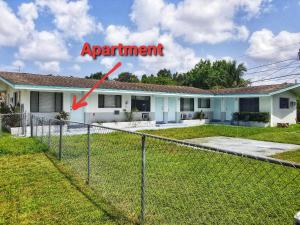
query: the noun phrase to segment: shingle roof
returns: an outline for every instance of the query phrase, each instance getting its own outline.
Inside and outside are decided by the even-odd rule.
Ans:
[[[91,88],[98,80],[74,77],[58,76],[48,75],[32,74],[26,73],[4,72],[0,72],[0,76],[9,82],[16,85],[24,85],[47,86],[72,87],[79,88]],[[113,81],[107,81],[99,87],[105,89],[133,90],[145,91],[162,92],[181,93],[192,94],[211,94],[210,90],[205,90],[197,88],[191,87],[182,86],[166,85],[146,84],[142,83],[132,83]]]
[[[146,91],[159,92],[178,93],[193,94],[212,94],[216,95],[239,94],[266,94],[286,88],[295,85],[286,83],[271,85],[253,86],[249,87],[235,88],[220,89],[210,90],[205,90],[197,88],[184,86],[162,85],[151,84],[137,83],[132,83],[113,81],[107,81],[99,87],[105,89],[130,90]],[[46,86],[73,87],[78,88],[91,88],[98,80],[74,77],[46,75],[24,73],[8,72],[0,72],[0,77],[15,85],[23,85]]]
[[[211,90],[214,94],[218,95],[218,94],[222,95],[231,94],[267,94],[283,89],[293,86],[295,84],[286,83],[283,83],[279,84],[267,85],[255,86],[243,87],[239,88],[235,88],[219,89]]]

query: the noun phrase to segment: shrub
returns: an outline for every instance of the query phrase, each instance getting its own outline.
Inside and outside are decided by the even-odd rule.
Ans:
[[[270,122],[270,114],[267,112],[235,112],[233,115],[233,120],[236,121],[242,121],[246,122],[250,121],[257,122],[262,122],[266,123]]]
[[[199,119],[200,120],[205,119],[205,113],[202,111],[198,112],[196,112],[194,116],[194,119]]]
[[[69,118],[69,113],[68,113],[64,111],[60,112],[56,115],[56,117],[55,118],[59,120],[68,120]]]

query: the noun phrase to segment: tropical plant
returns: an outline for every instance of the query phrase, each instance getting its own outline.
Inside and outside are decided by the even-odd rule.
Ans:
[[[59,120],[68,120],[69,118],[69,113],[68,113],[64,111],[60,112],[56,115],[56,117],[55,118]]]

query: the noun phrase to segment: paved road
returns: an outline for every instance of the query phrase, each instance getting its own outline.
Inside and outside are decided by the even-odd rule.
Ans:
[[[300,149],[300,145],[288,144],[272,142],[263,141],[259,141],[246,139],[230,137],[217,136],[213,137],[199,138],[183,140],[190,143],[199,144],[209,147],[219,148],[219,149],[232,151],[245,154],[249,154],[257,156],[270,156],[279,153],[296,149]]]

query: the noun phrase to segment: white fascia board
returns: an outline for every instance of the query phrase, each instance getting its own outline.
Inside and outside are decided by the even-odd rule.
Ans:
[[[261,97],[271,96],[270,95],[270,94],[227,94],[223,95],[215,95],[211,97],[214,98],[238,98],[236,97],[245,98]]]
[[[1,77],[0,76],[0,81],[1,81],[6,84],[12,88],[15,88],[15,85],[6,80]]]
[[[282,89],[279,90],[274,92],[272,92],[268,95],[273,95],[282,93],[296,88],[300,87],[300,84],[295,84],[295,85]]]

